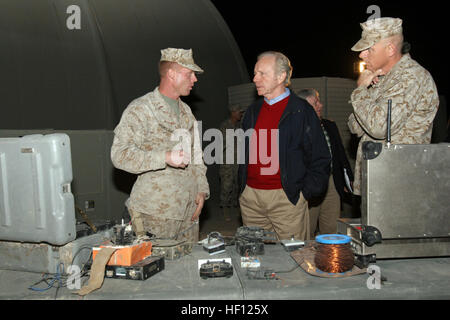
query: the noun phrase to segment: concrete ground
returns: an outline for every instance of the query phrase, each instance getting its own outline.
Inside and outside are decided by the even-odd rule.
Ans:
[[[364,273],[348,277],[332,278],[319,277],[309,274],[294,261],[289,253],[279,244],[265,246],[265,253],[258,256],[263,270],[273,270],[277,277],[268,279],[257,279],[249,277],[247,269],[242,267],[239,255],[233,245],[226,247],[226,252],[211,256],[199,245],[194,246],[192,253],[177,260],[166,260],[165,269],[144,281],[105,278],[100,288],[84,296],[78,296],[74,290],[64,286],[58,290],[54,287],[44,291],[36,291],[27,289],[31,286],[45,288],[45,283],[35,284],[43,276],[38,273],[4,270],[0,270],[0,300],[50,300],[54,299],[63,300],[192,300],[252,300],[256,303],[268,303],[274,300],[362,300],[391,300],[449,299],[450,273],[450,258],[405,259],[381,260],[376,263],[378,272],[371,275]],[[202,279],[199,275],[199,261],[213,259],[231,259],[234,271],[232,276],[228,278]],[[172,306],[169,313],[174,311]]]
[[[208,234],[215,231],[220,233],[225,236],[233,236],[238,228],[242,225],[242,221],[240,212],[240,208],[235,208],[231,211],[232,213],[229,218],[229,221],[225,220],[224,214],[221,209],[218,205],[214,205],[214,206],[210,206],[208,211],[202,214],[200,222],[200,239],[206,238]],[[211,211],[211,207],[215,208]]]

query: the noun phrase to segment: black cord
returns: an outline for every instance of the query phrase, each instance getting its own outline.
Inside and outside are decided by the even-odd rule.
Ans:
[[[72,259],[71,264],[72,266],[77,256],[82,250],[86,249],[90,249],[91,251],[90,255],[88,259],[85,264],[91,259],[93,246],[84,246],[80,247],[78,251],[77,251]]]
[[[213,238],[218,240],[222,242],[224,242],[224,240],[222,236],[219,232],[214,231],[209,234],[208,235],[208,243],[210,243],[210,240]]]

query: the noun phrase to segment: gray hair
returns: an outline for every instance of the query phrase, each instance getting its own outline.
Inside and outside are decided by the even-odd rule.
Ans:
[[[385,47],[389,45],[390,44],[392,44],[395,48],[396,53],[398,53],[403,54],[404,48],[404,38],[402,34],[395,34],[395,35],[382,39],[378,42],[383,43],[383,44]]]
[[[309,97],[314,96],[314,97],[318,96],[318,91],[312,88],[305,88],[307,89],[303,89],[297,92],[297,95],[301,98],[305,100]]]
[[[286,72],[286,77],[284,83],[287,88],[291,83],[292,70],[293,70],[292,66],[289,59],[283,54],[281,52],[273,51],[267,51],[258,55],[257,60],[258,61],[262,58],[266,56],[271,56],[275,57],[275,70],[277,75],[283,73],[281,72]]]

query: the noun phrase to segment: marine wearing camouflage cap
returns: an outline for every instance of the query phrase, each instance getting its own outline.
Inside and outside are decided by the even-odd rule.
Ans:
[[[114,167],[138,175],[126,204],[131,217],[133,229],[138,236],[144,236],[148,232],[160,238],[183,240],[193,243],[198,242],[199,232],[198,219],[205,200],[209,198],[209,186],[206,176],[206,168],[201,147],[196,141],[200,141],[200,133],[197,126],[197,122],[190,108],[180,97],[188,95],[197,80],[193,72],[204,72],[194,62],[191,50],[168,48],[161,50],[161,61],[175,62],[188,70],[171,71],[179,73],[180,77],[169,77],[170,71],[160,72],[160,84],[152,91],[132,101],[124,111],[119,123],[114,130],[114,138],[111,150],[111,159]],[[178,163],[173,160],[177,155],[184,161]],[[179,143],[179,137],[183,142],[182,151]]]
[[[439,105],[439,98],[436,86],[430,73],[417,62],[411,58],[410,54],[403,52],[402,20],[398,18],[379,18],[360,24],[363,30],[361,39],[352,47],[352,51],[361,51],[359,57],[366,62],[367,68],[360,76],[357,82],[358,87],[352,92],[350,102],[354,108],[348,119],[348,126],[351,132],[361,138],[359,143],[355,168],[354,193],[360,196],[362,188],[361,184],[362,176],[361,166],[363,161],[362,144],[366,141],[373,141],[386,143],[387,121],[387,110],[388,100],[392,100],[391,131],[391,143],[396,144],[429,144],[431,140],[433,121]]]

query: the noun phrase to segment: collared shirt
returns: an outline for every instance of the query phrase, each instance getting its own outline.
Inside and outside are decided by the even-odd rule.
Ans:
[[[273,99],[269,100],[265,98],[264,99],[264,100],[267,104],[272,105],[284,99],[290,95],[290,91],[289,88],[285,88],[285,92],[279,96]]]

